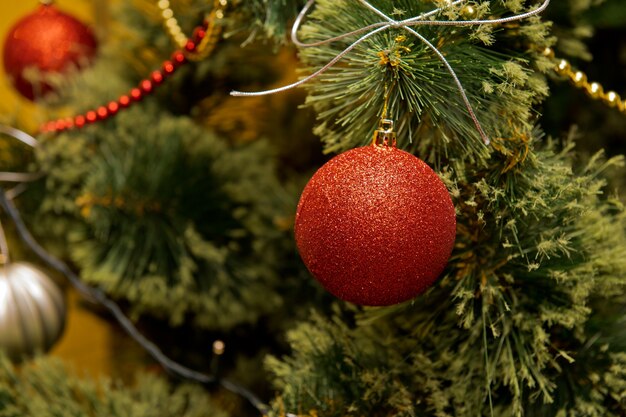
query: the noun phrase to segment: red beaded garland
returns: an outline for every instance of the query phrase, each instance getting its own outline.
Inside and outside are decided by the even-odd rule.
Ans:
[[[119,111],[129,107],[132,103],[141,101],[145,95],[150,94],[168,77],[172,75],[180,65],[187,63],[187,59],[183,51],[175,51],[172,55],[170,60],[164,61],[160,70],[154,70],[150,75],[150,79],[145,79],[140,82],[138,87],[131,89],[128,94],[123,95],[116,101],[112,101],[105,106],[100,106],[94,111],[89,111],[82,115],[75,116],[70,122],[61,120],[57,120],[45,123],[40,127],[40,132],[48,132],[61,131],[72,128],[81,128],[88,124],[94,123],[99,120],[104,120],[112,116],[116,115]],[[194,52],[197,48],[196,43],[190,39],[185,46],[185,50],[189,52]],[[206,34],[205,28],[199,27],[194,33],[195,39],[202,39]]]
[[[88,123],[92,123],[96,121],[97,119],[97,113],[94,111],[88,111],[85,116],[87,124]]]
[[[140,88],[142,92],[142,93],[149,94],[151,93],[153,89],[153,85],[151,81],[149,80],[142,80],[140,84]]]
[[[430,167],[415,156],[391,146],[378,146],[372,145],[351,150],[337,156],[320,168],[305,187],[298,205],[295,223],[296,242],[304,263],[319,282],[330,292],[341,299],[363,305],[380,306],[396,304],[413,298],[431,286],[446,266],[454,244],[456,232],[455,210],[446,187]]]
[[[102,106],[100,106],[96,111],[97,115],[99,120],[104,120],[108,115],[108,111],[106,107]]]
[[[120,107],[125,108],[127,108],[130,104],[130,97],[126,95],[121,95],[118,101],[120,105]]]
[[[57,130],[64,130],[65,128],[65,122],[62,120],[57,120],[54,125],[54,128]]]
[[[139,101],[141,100],[143,96],[142,91],[138,88],[133,88],[132,90],[131,88],[130,95],[131,101]]]
[[[175,66],[179,66],[185,63],[186,62],[186,58],[184,54],[180,51],[176,51],[172,56],[172,61]]]
[[[193,52],[196,48],[196,44],[192,40],[188,40],[185,46],[185,50],[189,52]]]
[[[108,112],[109,110],[110,115],[114,115],[119,111],[120,105],[116,102],[115,101],[111,101],[107,106]]]
[[[85,116],[81,115],[79,115],[74,118],[74,123],[76,127],[80,128],[84,126],[86,122],[86,120]]]
[[[156,70],[151,73],[151,80],[154,84],[158,85],[162,83],[164,79],[163,75],[160,70]]]
[[[193,33],[194,39],[198,40],[198,41],[203,39],[206,35],[206,31],[201,27],[199,27],[194,30],[194,35]]]
[[[162,67],[164,76],[168,76],[174,73],[175,69],[175,68],[174,64],[170,61],[169,60],[164,62]]]

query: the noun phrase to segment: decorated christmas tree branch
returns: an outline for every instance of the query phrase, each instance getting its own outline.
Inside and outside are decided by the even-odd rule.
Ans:
[[[281,393],[273,407],[311,411],[309,415],[341,416],[352,407],[370,415],[440,415],[471,416],[489,413],[488,395],[493,395],[493,416],[549,415],[583,409],[592,401],[599,415],[621,416],[625,408],[619,404],[623,383],[604,384],[624,370],[623,347],[624,329],[603,333],[611,343],[597,343],[596,330],[586,329],[590,320],[602,320],[603,312],[590,307],[592,302],[623,307],[626,266],[626,213],[619,201],[599,195],[605,184],[601,173],[609,167],[623,165],[622,157],[606,161],[599,155],[573,173],[571,148],[560,152],[553,144],[542,150],[531,149],[523,168],[494,180],[501,168],[494,164],[493,172],[478,172],[466,181],[447,181],[460,214],[456,247],[448,268],[433,289],[411,303],[386,309],[341,308],[330,319],[317,314],[287,335],[293,352],[284,358],[272,358],[267,363],[276,376],[276,386]],[[605,364],[597,367],[596,378],[589,375],[586,356]],[[518,178],[508,191],[502,191],[505,178]],[[579,381],[573,387],[560,382],[570,377]]]
[[[317,110],[319,122],[316,132],[326,144],[328,152],[348,149],[365,143],[373,129],[371,123],[377,123],[384,85],[397,84],[391,100],[390,117],[396,121],[396,127],[409,139],[399,144],[405,149],[429,149],[425,159],[434,163],[452,148],[459,148],[478,158],[483,158],[487,151],[470,139],[480,132],[467,116],[467,103],[458,99],[458,84],[445,81],[450,74],[438,55],[422,40],[413,45],[413,34],[408,38],[399,34],[411,28],[394,27],[389,21],[374,23],[381,18],[366,7],[349,2],[328,2],[319,0],[308,21],[299,32],[306,42],[295,39],[294,43],[312,45],[300,50],[303,61],[314,68],[312,77],[317,78],[309,87],[310,95],[306,101]],[[449,63],[463,62],[463,71],[458,77],[479,115],[478,120],[487,126],[491,137],[507,137],[512,119],[527,119],[525,104],[540,92],[536,80],[530,83],[529,72],[522,67],[523,58],[513,57],[510,62],[505,62],[505,56],[485,50],[472,44],[479,40],[488,45],[493,42],[488,23],[465,29],[454,25],[472,25],[474,21],[496,21],[508,10],[492,4],[488,14],[485,5],[469,8],[462,2],[445,2],[442,11],[451,20],[442,26],[424,26],[419,34],[444,54]],[[386,2],[378,2],[377,10],[393,10],[393,22],[404,22],[408,25],[419,25],[421,17],[433,8],[424,4],[404,5],[400,8]],[[386,25],[391,26],[380,33],[368,33],[355,43],[342,38],[348,35],[356,35],[365,30],[375,32]],[[541,30],[537,20],[529,19],[527,26]],[[524,131],[531,128],[523,121],[519,127]],[[419,16],[412,19],[398,19],[394,16]],[[548,4],[543,3],[539,9],[534,8],[527,12],[531,14]],[[341,58],[341,67],[333,66]],[[501,19],[516,19],[515,15]],[[459,16],[469,18],[465,23]]]
[[[312,74],[292,84],[274,89],[258,92],[248,92],[232,91],[231,96],[255,96],[282,92],[314,80],[333,66],[357,46],[371,37],[390,28],[405,30],[418,39],[432,51],[444,65],[456,84],[464,104],[475,126],[485,144],[489,144],[490,140],[484,131],[467,96],[465,89],[446,57],[426,38],[411,27],[414,26],[456,26],[495,25],[525,19],[537,15],[546,9],[550,0],[546,0],[535,10],[509,17],[497,19],[475,20],[430,20],[431,17],[445,12],[447,8],[437,8],[429,12],[423,13],[418,16],[398,21],[393,19],[365,0],[359,1],[363,6],[383,18],[386,22],[373,23],[350,32],[321,41],[306,43],[301,42],[297,35],[303,20],[316,1],[309,0],[298,16],[291,31],[292,40],[298,47],[318,47],[345,39],[364,32],[368,32],[355,41],[326,64]],[[452,2],[448,2],[448,8],[466,4],[466,0],[459,0]]]
[[[264,62],[287,67],[281,59],[261,55],[267,48],[244,48],[263,26],[275,34],[307,4],[299,0],[232,0],[217,59],[186,67],[158,94],[111,120],[88,128],[41,136],[35,168],[47,174],[43,198],[36,187],[24,198],[24,216],[30,198],[36,198],[32,226],[53,254],[72,260],[82,280],[95,285],[110,298],[128,300],[130,312],[148,313],[178,323],[228,331],[238,325],[275,320],[288,331],[289,354],[266,360],[278,393],[268,415],[285,417],[285,409],[309,416],[491,416],[624,415],[626,355],[623,319],[626,266],[626,213],[622,204],[606,192],[605,170],[624,161],[596,155],[585,165],[571,147],[547,139],[536,123],[536,107],[549,92],[545,77],[555,65],[541,51],[554,43],[547,23],[535,15],[518,23],[493,27],[492,21],[535,12],[543,0],[480,1],[320,0],[293,32],[302,60],[313,74],[349,48],[349,52],[309,83],[307,103],[318,112],[317,132],[330,152],[348,150],[318,171],[306,196],[314,196],[312,205],[301,204],[295,233],[318,253],[302,253],[313,271],[340,269],[343,280],[333,291],[344,298],[355,289],[353,272],[366,270],[378,287],[350,300],[369,304],[396,302],[416,293],[395,293],[402,272],[428,262],[432,267],[422,276],[441,277],[420,297],[398,306],[365,309],[346,303],[321,301],[299,263],[292,268],[293,241],[275,227],[280,220],[287,230],[294,221],[282,212],[284,200],[294,212],[276,181],[272,155],[261,142],[246,145],[246,152],[206,130],[204,103],[212,102],[213,117],[236,111],[218,101],[232,89],[252,90],[275,76],[263,74]],[[72,108],[92,109],[111,99],[111,90],[125,91],[164,59],[172,46],[161,26],[181,3],[145,0],[146,9],[119,16],[141,41],[124,43],[117,57],[85,74],[62,100]],[[309,128],[289,129],[267,102],[258,102],[294,145],[280,168],[290,176],[289,161],[304,153],[301,134]],[[199,10],[211,11],[211,0],[184,1],[193,13],[179,15],[177,38],[193,28]],[[433,8],[441,9],[435,22],[403,27],[398,23],[427,15]],[[486,147],[466,105],[468,100],[492,143]],[[399,146],[431,163],[434,170],[392,146],[397,129]],[[415,229],[438,229],[425,240],[413,240]],[[293,317],[307,314],[310,300],[317,310],[294,328]],[[304,303],[292,296],[288,285],[306,290]],[[405,183],[415,178],[428,180],[416,191]],[[300,101],[286,99],[280,106],[295,109]],[[123,52],[141,69],[132,74]],[[477,26],[457,26],[462,21],[490,21]],[[241,143],[236,122],[230,142]],[[357,251],[343,252],[361,237]],[[247,111],[258,121],[267,119],[256,111]],[[320,240],[320,225],[332,232]],[[261,88],[291,83],[290,78]],[[441,56],[456,73],[457,84]],[[10,385],[9,396],[22,398]],[[119,78],[112,68],[121,61]],[[264,135],[252,129],[252,139]],[[392,221],[392,233],[382,234]],[[349,159],[360,152],[366,159]]]
[[[364,305],[389,305],[412,299],[433,283],[444,268],[452,250],[456,231],[455,212],[447,190],[432,170],[415,156],[397,149],[392,120],[387,120],[389,89],[385,83],[383,119],[376,133],[373,146],[354,149],[334,158],[320,169],[309,182],[301,197],[296,215],[295,232],[297,245],[305,263],[314,276],[332,293],[342,299]],[[452,78],[477,130],[486,145],[489,141],[468,99],[466,91],[449,62],[436,46],[411,26],[432,26],[452,27],[507,23],[536,16],[548,6],[548,0],[535,9],[503,18],[459,20],[428,20],[434,16],[448,12],[444,6],[407,19],[395,20],[365,0],[359,2],[364,10],[384,19],[332,37],[308,43],[301,42],[297,36],[301,23],[316,1],[309,0],[294,23],[292,37],[295,45],[313,48],[323,47],[366,32],[311,75],[289,85],[264,91],[247,93],[235,91],[230,95],[253,96],[277,93],[296,87],[322,76],[350,52],[369,39],[389,29],[406,31],[419,40],[421,45],[441,62]],[[449,3],[449,8],[467,5],[463,0]],[[381,249],[370,242],[386,242]],[[381,278],[393,277],[394,285]],[[388,212],[388,216],[380,216],[378,211]],[[400,85],[400,80],[394,80],[393,85]]]
[[[0,188],[0,205],[13,222],[22,241],[48,266],[62,274],[83,297],[104,307],[108,310],[124,330],[154,359],[167,371],[175,376],[203,384],[218,384],[226,389],[243,397],[262,413],[266,412],[266,406],[250,391],[226,379],[218,379],[214,376],[202,373],[189,368],[171,359],[163,353],[159,347],[145,337],[122,311],[120,307],[103,292],[96,288],[87,285],[64,263],[47,252],[43,247],[38,244],[25,225],[17,209],[7,197],[5,191]]]
[[[87,125],[108,119],[114,116],[119,112],[138,102],[142,101],[145,96],[153,93],[156,88],[168,78],[173,75],[178,68],[189,61],[199,61],[207,58],[214,49],[221,35],[222,28],[220,22],[224,17],[224,11],[228,3],[227,0],[215,0],[212,11],[202,25],[195,28],[192,36],[188,38],[183,34],[169,6],[169,0],[160,0],[157,5],[162,9],[162,13],[168,32],[181,49],[172,54],[171,59],[164,61],[160,69],[152,71],[149,78],[143,79],[138,86],[133,88],[126,94],[121,95],[119,99],[111,101],[107,104],[99,106],[93,110],[89,110],[82,114],[46,122],[40,128],[40,133],[53,132],[59,132],[71,129],[80,129]]]

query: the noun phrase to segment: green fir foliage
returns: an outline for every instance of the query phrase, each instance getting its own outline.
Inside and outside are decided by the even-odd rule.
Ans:
[[[250,36],[254,36],[259,32],[270,38],[280,41],[284,41],[289,28],[289,24],[295,17],[301,8],[306,2],[302,0],[238,0],[236,4],[235,8],[240,10],[247,20],[252,22],[252,32]],[[249,26],[245,29],[249,30]]]
[[[97,284],[118,298],[127,298],[138,312],[146,310],[169,319],[172,324],[180,324],[189,313],[199,326],[221,328],[244,322],[253,322],[261,315],[277,309],[282,301],[276,290],[280,282],[278,268],[283,255],[281,240],[288,239],[288,233],[276,225],[285,209],[283,192],[273,175],[274,170],[267,147],[262,141],[241,149],[232,149],[185,117],[174,117],[144,106],[120,114],[113,122],[74,133],[63,134],[46,140],[39,151],[41,167],[48,174],[47,183],[51,191],[42,203],[41,212],[55,218],[64,215],[71,218],[72,226],[59,232],[67,240],[69,256],[80,268],[82,277],[89,282]]]
[[[165,379],[146,374],[138,377],[134,387],[125,386],[107,381],[96,382],[87,378],[80,378],[69,372],[56,359],[39,359],[16,370],[4,357],[0,355],[0,417],[58,417],[62,416],[85,417],[227,417],[226,413],[215,406],[201,387],[188,384],[173,387]]]
[[[565,55],[580,58],[586,60],[592,60],[592,54],[585,43],[593,34],[594,29],[584,17],[586,13],[595,6],[602,2],[602,0],[567,0],[569,1],[554,2],[546,13],[546,17],[554,22],[553,29],[553,33],[557,39],[555,48],[559,55],[563,56]]]

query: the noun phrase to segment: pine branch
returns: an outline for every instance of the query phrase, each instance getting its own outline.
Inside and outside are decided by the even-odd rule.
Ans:
[[[390,116],[394,119],[401,137],[400,146],[415,151],[423,158],[435,163],[460,158],[483,161],[488,156],[451,77],[433,52],[401,29],[391,29],[366,40],[309,87],[308,103],[317,111],[319,122],[316,131],[326,145],[327,151],[339,151],[368,143],[382,111],[385,85],[391,89]],[[492,138],[511,136],[515,130],[527,132],[531,129],[531,105],[546,95],[545,82],[532,73],[533,54],[529,42],[539,47],[547,42],[545,24],[537,19],[529,19],[511,27],[496,28],[486,25],[475,27],[445,27],[431,26],[419,27],[419,32],[437,46],[456,70],[484,127]],[[313,42],[331,38],[381,20],[370,11],[350,1],[323,1],[317,1],[315,10],[301,30],[303,41]],[[309,69],[316,69],[327,63],[354,40],[348,39],[317,47],[302,49],[299,54]],[[434,8],[431,2],[398,2],[378,1],[373,4],[394,17],[408,18]],[[497,3],[478,6],[478,18],[499,17],[511,11]],[[459,19],[459,9],[435,17],[441,19]]]
[[[114,123],[82,133],[62,135],[44,143],[39,152],[42,169],[47,172],[51,193],[42,203],[42,215],[58,217],[61,212],[73,221],[72,227],[58,231],[67,238],[69,255],[79,267],[85,280],[97,284],[116,297],[131,300],[136,312],[149,312],[167,317],[174,324],[179,324],[191,313],[196,323],[215,328],[227,328],[239,323],[253,322],[260,316],[276,310],[284,302],[278,291],[280,266],[284,264],[286,232],[275,225],[279,218],[288,216],[283,201],[291,201],[277,182],[267,147],[261,143],[239,149],[230,149],[187,119],[168,116],[146,106],[118,115]],[[69,142],[77,149],[73,151],[63,145]]]
[[[218,408],[200,387],[189,384],[174,387],[167,383],[164,379],[148,375],[139,375],[136,387],[127,387],[107,381],[95,382],[91,380],[76,377],[55,359],[38,359],[32,364],[24,366],[18,372],[4,357],[0,357],[0,415],[5,416],[41,417],[122,415],[130,417],[143,417],[158,415],[163,417],[174,416],[198,417],[209,415],[217,417],[227,417],[226,412]]]

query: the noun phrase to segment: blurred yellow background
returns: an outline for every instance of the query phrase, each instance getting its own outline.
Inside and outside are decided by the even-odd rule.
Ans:
[[[68,314],[66,330],[61,340],[52,350],[51,354],[62,358],[80,374],[86,373],[92,376],[118,375],[113,369],[119,366],[120,347],[120,343],[124,338],[119,331],[106,320],[87,309],[75,292],[69,291],[67,299],[68,307]],[[4,74],[4,67],[2,62],[2,74],[0,85],[0,114],[18,122],[19,127],[33,131],[46,115],[37,106],[16,93]],[[25,0],[17,1],[1,0],[0,5],[0,31],[2,38],[0,45],[0,60],[2,59],[5,37],[12,26],[22,17],[34,11],[40,3],[35,0]],[[86,0],[59,0],[54,3],[62,10],[89,24],[94,21],[94,11],[103,0],[90,1]]]

